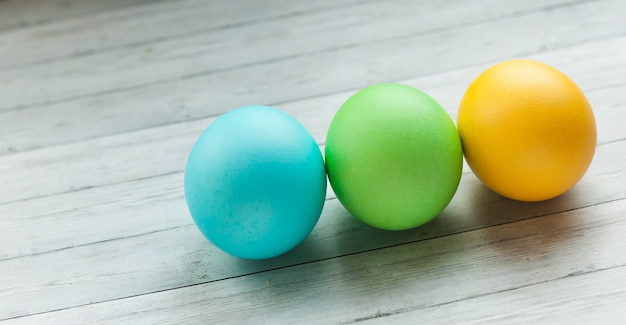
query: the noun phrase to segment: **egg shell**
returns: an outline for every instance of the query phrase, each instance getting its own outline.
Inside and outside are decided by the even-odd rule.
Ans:
[[[343,104],[331,122],[326,141],[326,161],[330,183],[340,202],[355,216],[369,225],[386,230],[405,230],[419,226],[435,218],[448,204],[455,193],[460,181],[462,170],[462,151],[459,135],[453,122],[444,109],[432,98],[425,93],[413,87],[397,84],[378,84],[363,89],[352,96]]]
[[[320,216],[325,199],[327,181],[323,158],[315,140],[299,122],[284,112],[267,106],[246,106],[231,111],[221,116],[205,129],[196,142],[188,158],[184,180],[185,195],[189,210],[197,227],[214,245],[231,254],[245,259],[261,259],[274,257],[289,251],[303,241],[313,229]]]
[[[484,184],[497,193],[511,199],[530,202],[546,200],[559,196],[573,187],[583,176],[593,160],[597,138],[597,130],[593,110],[583,91],[566,75],[554,67],[538,61],[518,59],[501,62],[492,66],[480,74],[468,87],[459,106],[458,127],[466,160],[474,173]]]

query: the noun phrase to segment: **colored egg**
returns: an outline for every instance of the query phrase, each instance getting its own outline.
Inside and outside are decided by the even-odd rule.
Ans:
[[[328,175],[332,187],[339,200],[350,213],[369,225],[386,230],[403,230],[419,226],[433,219],[449,204],[459,184],[462,171],[462,151],[459,136],[453,121],[441,106],[427,94],[410,86],[395,84],[379,84],[362,89],[347,100],[334,116],[327,134],[325,153]]]
[[[546,64],[529,60],[511,60],[494,65],[478,76],[467,89],[459,108],[458,125],[466,160],[477,177],[492,190],[506,197],[523,201],[538,201],[553,198],[569,190],[582,178],[593,158],[596,145],[596,125],[592,109],[584,94],[574,82],[560,71]]]
[[[184,177],[184,187],[187,204],[196,226],[215,246],[232,255],[247,259],[263,259],[277,256],[290,250],[302,242],[311,232],[319,218],[325,200],[326,188],[326,176],[323,158],[316,141],[300,123],[289,115],[277,109],[264,106],[245,106],[231,111],[221,116],[206,128],[197,140],[189,156]]]

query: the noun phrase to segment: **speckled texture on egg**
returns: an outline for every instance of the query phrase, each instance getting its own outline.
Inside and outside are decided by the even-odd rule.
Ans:
[[[261,259],[273,257],[287,252],[303,241],[312,230],[320,216],[326,193],[326,176],[323,158],[316,142],[306,129],[296,120],[282,111],[267,106],[247,106],[230,111],[216,120],[200,135],[189,156],[185,173],[185,193],[188,206],[195,223],[204,235],[219,248],[233,255],[248,259]]]

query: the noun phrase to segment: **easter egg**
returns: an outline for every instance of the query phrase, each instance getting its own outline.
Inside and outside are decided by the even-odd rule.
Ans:
[[[424,92],[409,86],[397,84],[378,84],[360,90],[344,103],[333,118],[327,134],[325,153],[328,176],[332,187],[338,199],[349,212],[367,224],[384,230],[404,230],[419,226],[435,218],[450,202],[459,184],[462,170],[462,151],[459,136],[453,121],[439,104]]]
[[[596,126],[592,109],[584,94],[574,82],[560,71],[546,64],[529,60],[513,60],[494,65],[482,73],[471,83],[462,100],[458,114],[458,127],[466,160],[477,177],[492,190],[508,198],[524,201],[538,201],[553,198],[572,188],[585,173],[593,158],[596,144]]]
[[[215,246],[232,255],[247,259],[261,259],[274,257],[289,251],[303,241],[313,229],[320,216],[325,199],[326,189],[326,176],[323,158],[317,143],[306,129],[296,120],[282,111],[264,106],[245,106],[231,111],[219,117],[205,129],[197,140],[188,158],[184,178],[184,188],[187,205],[195,223],[200,230]]]

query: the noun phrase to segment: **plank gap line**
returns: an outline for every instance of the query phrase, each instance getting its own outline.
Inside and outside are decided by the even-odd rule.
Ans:
[[[515,221],[506,222],[476,229],[472,229],[441,235],[426,239],[406,242],[344,254],[288,265],[222,278],[170,288],[163,289],[111,299],[82,304],[40,312],[0,319],[2,321],[56,312],[77,308],[89,305],[101,304],[121,300],[186,288],[245,277],[285,269],[337,259],[391,248],[404,246],[430,240],[467,233],[479,230],[503,226],[519,222],[542,218],[586,208],[620,201],[625,199],[621,198],[566,211],[556,212]],[[605,268],[586,271],[578,271],[559,278],[545,280],[513,288],[487,293],[482,295],[488,295],[517,289],[529,286],[563,279],[568,277],[579,276],[599,271],[603,271],[626,266],[625,264]],[[422,306],[417,308],[434,307],[456,302],[458,301],[452,301],[430,306]],[[477,294],[476,297],[466,297],[461,300],[465,300],[482,296]],[[566,230],[559,230],[554,233],[559,233]],[[413,311],[413,309],[408,309],[403,312]]]
[[[383,43],[389,41],[406,39],[418,36],[427,35],[494,22],[541,12],[550,11],[543,8],[538,8],[522,12],[503,15],[497,18],[479,20],[446,27],[432,29],[426,31],[385,38],[378,39],[371,42],[364,42],[353,44],[349,44],[322,50],[305,53],[296,54],[283,57],[260,61],[252,62],[241,65],[228,68],[210,70],[184,75],[174,78],[158,80],[146,83],[120,88],[116,88],[85,94],[56,99],[33,104],[24,104],[6,108],[1,111],[9,111],[35,109],[39,107],[63,103],[75,100],[101,96],[142,89],[167,83],[204,77],[225,72],[235,71],[241,69],[257,66],[261,66],[273,63],[318,55],[320,54],[336,52],[361,46],[366,44]],[[605,1],[609,0],[591,0],[587,1],[576,1],[566,4],[550,6],[556,8],[564,8],[576,6],[581,4]],[[585,44],[585,42],[582,42],[561,47],[558,46],[550,49],[550,51],[567,48],[573,46]],[[149,44],[139,44],[133,47],[145,46]],[[604,40],[601,38],[597,38],[592,41]],[[531,54],[543,53],[540,51]],[[348,89],[343,89],[339,91],[350,90]],[[614,35],[608,38],[614,38]],[[479,62],[483,64],[486,62]]]

